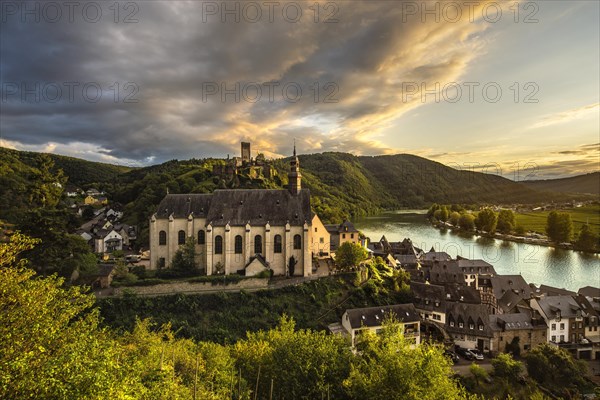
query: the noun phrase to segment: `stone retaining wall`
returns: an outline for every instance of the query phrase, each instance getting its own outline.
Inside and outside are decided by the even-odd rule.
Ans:
[[[167,295],[179,293],[200,293],[205,292],[230,291],[267,289],[269,280],[265,278],[247,278],[235,283],[226,284],[215,282],[190,282],[182,281],[170,283],[163,283],[150,286],[127,286],[114,288],[113,296],[122,296],[125,291],[131,293],[141,296],[150,296]]]

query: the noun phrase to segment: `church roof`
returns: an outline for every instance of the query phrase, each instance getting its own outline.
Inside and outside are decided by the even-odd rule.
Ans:
[[[174,218],[187,218],[192,211],[195,218],[206,218],[207,223],[211,222],[213,226],[223,226],[228,223],[232,226],[242,226],[249,222],[252,225],[264,225],[268,222],[272,225],[285,225],[288,221],[291,226],[302,226],[305,222],[311,225],[310,193],[308,189],[302,189],[298,195],[293,195],[287,190],[257,189],[226,189],[222,190],[215,190],[213,194],[190,194],[168,195],[161,201],[155,218],[167,218],[173,213]]]
[[[163,199],[159,205],[156,214],[156,219],[167,219],[172,213],[174,218],[186,218],[193,212],[195,217],[204,217],[210,208],[212,194],[168,194]]]

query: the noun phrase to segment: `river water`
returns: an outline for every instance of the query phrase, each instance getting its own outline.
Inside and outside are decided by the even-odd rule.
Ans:
[[[426,211],[416,210],[402,210],[354,220],[355,227],[362,232],[373,241],[378,241],[384,234],[389,241],[399,241],[409,237],[415,246],[427,251],[433,247],[438,251],[445,251],[454,258],[458,255],[472,259],[482,259],[492,264],[498,274],[521,274],[528,283],[543,284],[576,291],[580,288],[586,286],[600,287],[600,255],[572,251],[543,246],[512,242],[478,236],[450,230],[440,230],[430,225],[425,216]]]

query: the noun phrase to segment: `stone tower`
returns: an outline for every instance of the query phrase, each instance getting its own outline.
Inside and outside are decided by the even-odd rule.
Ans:
[[[296,148],[294,142],[294,147],[292,160],[290,162],[290,172],[288,173],[289,187],[289,191],[294,195],[298,195],[301,190],[301,181],[302,175],[301,177],[300,169],[299,160],[296,154]]]
[[[250,162],[251,154],[251,150],[250,143],[248,142],[241,142],[241,154],[242,162]]]

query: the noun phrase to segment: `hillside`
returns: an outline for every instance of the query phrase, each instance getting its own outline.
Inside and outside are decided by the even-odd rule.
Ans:
[[[566,194],[544,193],[498,176],[468,171],[460,171],[420,157],[405,154],[389,156],[356,156],[344,153],[324,153],[299,156],[303,179],[302,186],[311,190],[313,197],[313,209],[327,222],[339,222],[344,219],[402,207],[426,207],[435,202],[469,204],[494,203],[538,203],[550,200],[560,201],[572,197]],[[273,160],[273,172],[266,178],[261,171],[245,171],[232,177],[213,176],[213,166],[226,164],[224,159],[209,159],[173,160],[160,164],[142,168],[130,168],[53,155],[17,151],[0,148],[0,193],[2,200],[4,218],[13,223],[17,213],[10,210],[40,207],[43,201],[36,201],[32,193],[41,192],[37,198],[45,200],[48,192],[54,192],[54,198],[61,195],[54,182],[71,183],[85,187],[94,186],[108,194],[110,200],[119,202],[125,206],[126,222],[140,226],[139,244],[146,243],[148,219],[166,193],[209,193],[219,188],[283,188],[287,183],[288,159]],[[59,170],[63,170],[63,176],[56,175]],[[42,185],[46,189],[38,190]]]
[[[600,195],[600,172],[594,172],[592,173],[566,178],[557,179],[539,180],[524,181],[523,184],[529,188],[537,190],[552,191],[562,193],[580,193]]]

